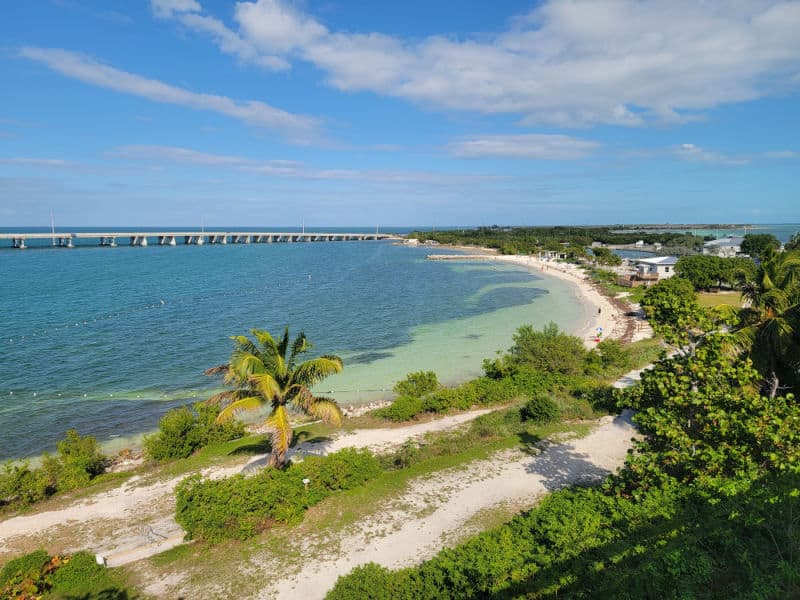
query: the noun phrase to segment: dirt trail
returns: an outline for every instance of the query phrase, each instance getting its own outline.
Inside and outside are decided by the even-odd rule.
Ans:
[[[297,572],[261,592],[260,599],[322,599],[339,576],[350,572],[354,567],[372,561],[393,568],[412,565],[432,556],[444,545],[448,536],[457,535],[470,518],[484,510],[508,503],[525,503],[530,507],[542,494],[574,484],[597,481],[622,464],[635,432],[630,420],[631,413],[627,411],[619,417],[605,417],[591,434],[581,439],[548,445],[537,457],[517,451],[505,451],[489,460],[472,462],[467,469],[446,470],[412,483],[402,497],[394,499],[372,519],[361,523],[338,544],[340,551],[338,555],[327,560],[310,561]]]
[[[174,489],[184,476],[173,478],[153,484],[144,484],[142,476],[134,476],[119,487],[57,509],[18,516],[0,522],[0,562],[36,547],[44,546],[52,551],[67,552],[87,548],[108,558],[110,565],[116,566],[156,554],[182,543],[182,530],[173,518],[175,506]],[[363,429],[343,434],[329,442],[301,444],[293,451],[299,453],[325,454],[348,447],[361,447],[382,451],[431,432],[449,430],[488,412],[490,409],[481,409],[406,427],[381,429]],[[229,476],[246,468],[254,468],[266,461],[263,456],[225,468],[213,468],[202,471],[204,476],[216,478]]]

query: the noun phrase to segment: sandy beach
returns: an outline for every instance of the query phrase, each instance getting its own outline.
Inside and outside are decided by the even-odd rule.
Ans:
[[[632,318],[626,316],[623,310],[602,293],[597,288],[589,279],[586,273],[577,266],[573,264],[520,255],[500,255],[492,249],[461,246],[445,246],[449,249],[453,249],[469,253],[462,258],[466,260],[481,260],[511,264],[526,268],[532,273],[546,277],[553,277],[573,284],[578,294],[587,307],[589,318],[583,323],[574,327],[571,332],[581,338],[587,348],[592,349],[597,343],[597,332],[602,332],[598,339],[620,339],[629,335],[633,329],[641,329],[633,323]],[[648,331],[633,338],[650,337]],[[446,256],[434,255],[438,258],[451,258]],[[459,256],[453,256],[451,260],[459,260]]]

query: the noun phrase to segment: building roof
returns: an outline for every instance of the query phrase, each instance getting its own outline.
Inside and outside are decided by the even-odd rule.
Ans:
[[[744,241],[744,237],[729,236],[729,237],[722,238],[710,241],[704,243],[704,247],[708,248],[723,247],[737,247],[741,246],[742,242]]]
[[[641,264],[661,266],[670,266],[674,265],[678,262],[678,258],[673,256],[660,256],[662,257],[657,257],[642,259],[637,259],[636,262]]]

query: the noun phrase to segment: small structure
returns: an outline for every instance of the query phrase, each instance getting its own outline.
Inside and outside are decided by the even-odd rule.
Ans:
[[[672,256],[664,256],[636,260],[636,273],[623,276],[618,279],[618,284],[628,287],[634,287],[645,286],[656,283],[661,280],[668,279],[674,275],[674,268],[679,258]]]
[[[703,255],[713,255],[727,258],[734,257],[741,254],[741,245],[744,241],[744,237],[727,236],[727,237],[714,240],[704,243],[703,250]]]

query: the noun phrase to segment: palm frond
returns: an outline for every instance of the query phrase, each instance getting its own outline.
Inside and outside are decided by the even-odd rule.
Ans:
[[[238,412],[257,410],[263,406],[263,401],[260,397],[254,396],[246,396],[226,406],[219,414],[215,420],[219,423],[226,422],[236,415]]]
[[[303,385],[310,387],[316,383],[331,375],[339,373],[343,370],[343,365],[342,360],[337,356],[327,355],[312,359],[307,361],[299,365],[292,376],[292,383]]]
[[[258,391],[263,398],[270,401],[282,396],[284,393],[278,381],[269,373],[259,373],[250,377],[248,381],[250,387]]]
[[[261,358],[255,354],[248,352],[235,349],[231,356],[230,370],[240,382],[247,382],[251,376],[265,371],[265,365]]]
[[[206,369],[203,373],[207,376],[214,376],[220,374],[226,374],[230,368],[230,364],[223,364],[219,365]]]
[[[254,354],[258,354],[259,350],[258,346],[245,336],[241,335],[236,336],[231,336],[231,339],[235,342],[236,346],[235,349],[242,352],[248,352]]]
[[[738,355],[749,352],[754,346],[759,329],[756,325],[740,328],[724,337],[723,344],[723,350],[730,355]]]
[[[308,410],[309,413],[327,423],[337,426],[341,426],[343,417],[340,407],[334,400],[329,398],[317,397],[310,404]]]
[[[280,341],[277,346],[278,354],[285,360],[287,355],[287,351],[289,346],[289,328],[290,327],[286,326],[283,334]]]
[[[292,346],[288,363],[289,369],[293,369],[296,364],[296,360],[297,356],[306,352],[311,349],[312,345],[307,339],[303,331],[301,331],[295,339]]]
[[[261,346],[265,349],[271,349],[277,352],[277,344],[274,338],[268,331],[264,330],[256,329],[252,329],[251,333],[256,339]]]
[[[289,421],[288,414],[284,406],[278,406],[269,417],[265,421],[266,426],[271,430],[271,435],[272,452],[279,456],[283,456],[288,450],[290,446],[292,437],[292,429]]]
[[[204,404],[209,405],[218,405],[230,402],[240,396],[238,390],[228,390],[213,395],[204,401]]]

